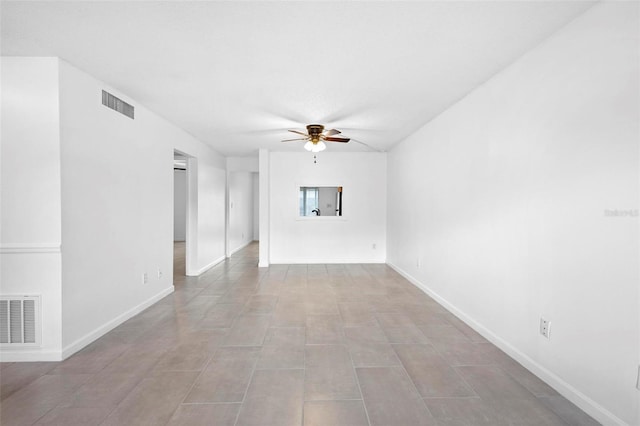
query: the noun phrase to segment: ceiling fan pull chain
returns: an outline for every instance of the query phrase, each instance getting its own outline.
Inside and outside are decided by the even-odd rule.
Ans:
[[[314,155],[314,164],[317,164],[317,158],[315,154]]]

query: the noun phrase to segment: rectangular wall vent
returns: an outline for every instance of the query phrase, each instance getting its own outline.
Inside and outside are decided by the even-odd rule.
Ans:
[[[4,346],[8,345],[13,346],[32,346],[40,344],[40,296],[0,296],[0,345]]]
[[[103,90],[102,93],[102,104],[134,120],[134,106],[131,105],[123,101],[117,97]]]

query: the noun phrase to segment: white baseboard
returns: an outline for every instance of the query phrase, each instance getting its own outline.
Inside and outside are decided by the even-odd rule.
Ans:
[[[61,351],[47,351],[47,352],[30,349],[23,350],[14,348],[14,349],[3,350],[0,354],[0,362],[54,362],[63,360]]]
[[[316,258],[308,259],[301,259],[298,258],[294,259],[279,259],[271,260],[269,264],[385,264],[385,260],[375,259],[347,259],[343,258],[331,259],[320,259]]]
[[[56,243],[0,243],[0,254],[28,254],[53,253],[61,253],[61,243]]]
[[[207,265],[203,267],[198,270],[197,275],[199,275],[203,273],[209,269],[224,261],[226,258],[226,256],[223,256],[213,261]]]
[[[250,245],[251,244],[254,242],[250,240],[244,244],[232,250],[231,251],[229,255],[230,258],[233,254],[234,254]]]
[[[174,288],[172,284],[170,287],[164,289],[152,297],[143,302],[106,323],[62,349],[62,359],[65,359],[72,355],[89,344],[101,337],[121,324],[149,307],[168,295],[174,292]]]
[[[421,282],[394,264],[387,262],[389,266],[418,288],[431,297],[437,302],[488,340],[522,365],[569,400],[596,420],[606,426],[630,426],[621,419],[565,381],[495,334],[480,324]]]

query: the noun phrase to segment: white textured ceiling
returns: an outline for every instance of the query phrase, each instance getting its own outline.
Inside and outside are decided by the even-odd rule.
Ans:
[[[1,54],[11,56],[58,56],[113,86],[226,155],[254,155],[260,147],[275,150],[302,150],[302,144],[278,142],[294,135],[285,131],[289,128],[303,129],[305,124],[318,123],[343,130],[344,135],[361,141],[378,150],[387,150],[591,6],[593,2],[569,1],[437,1],[415,2],[382,1],[370,2],[260,2],[178,1],[158,2],[124,1],[92,2],[56,2],[1,2]],[[330,144],[329,150],[371,150],[362,144]]]

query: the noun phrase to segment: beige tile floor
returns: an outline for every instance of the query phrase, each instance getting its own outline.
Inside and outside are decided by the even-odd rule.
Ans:
[[[199,277],[184,277],[184,244],[176,244],[175,292],[61,363],[1,363],[1,425],[25,425],[327,425],[441,425],[522,425],[593,425],[597,423],[385,265],[274,265],[267,269],[257,269],[257,244],[250,246]]]

